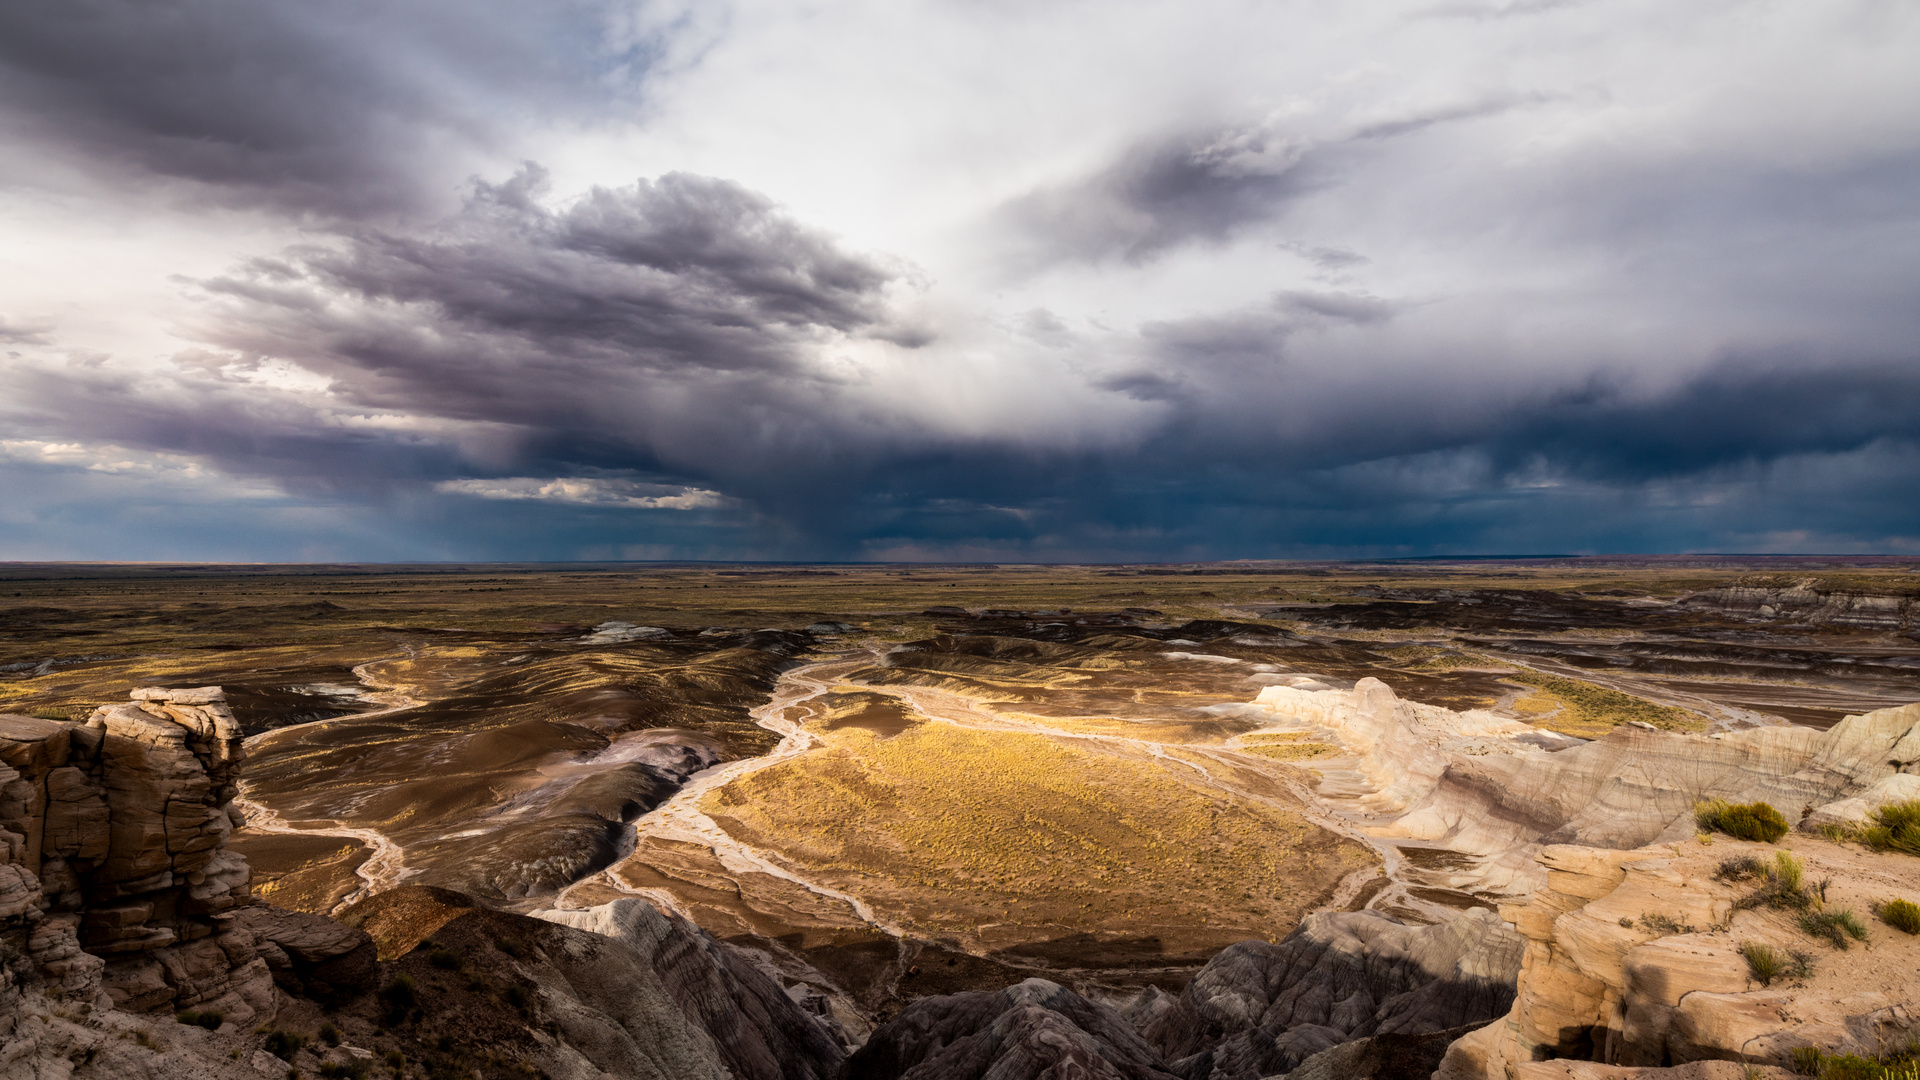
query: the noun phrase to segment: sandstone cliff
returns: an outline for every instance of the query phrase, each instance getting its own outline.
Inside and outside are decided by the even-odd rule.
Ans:
[[[1454,1043],[1436,1077],[1447,1080],[1616,1075],[1565,1069],[1553,1058],[1646,1068],[1718,1060],[1766,1066],[1788,1066],[1796,1046],[1869,1056],[1887,1052],[1920,1032],[1920,940],[1870,919],[1872,903],[1920,894],[1920,861],[1905,855],[1878,855],[1799,834],[1788,841],[1811,883],[1825,879],[1826,910],[1851,909],[1865,918],[1870,942],[1843,953],[1809,938],[1785,912],[1735,909],[1752,884],[1715,879],[1722,861],[1748,854],[1771,860],[1778,848],[1721,839],[1710,846],[1694,840],[1624,851],[1556,844],[1537,856],[1548,882],[1526,902],[1501,909],[1528,941],[1514,1005],[1504,1018]],[[1811,955],[1811,974],[1760,983],[1740,950],[1748,942]]]

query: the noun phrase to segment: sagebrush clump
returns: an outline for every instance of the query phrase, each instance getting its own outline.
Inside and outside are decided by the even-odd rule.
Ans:
[[[1702,831],[1724,833],[1738,839],[1770,843],[1776,842],[1789,831],[1790,826],[1780,811],[1767,803],[1758,801],[1750,804],[1732,804],[1722,799],[1713,799],[1696,805],[1694,809],[1696,823]]]
[[[1754,941],[1741,943],[1740,951],[1747,963],[1752,976],[1764,986],[1770,985],[1775,979],[1792,978],[1805,978],[1812,973],[1812,958],[1804,953],[1792,950],[1779,950],[1765,943]]]
[[[1920,934],[1920,906],[1904,899],[1895,899],[1873,905],[1873,913],[1887,925],[1911,935]]]
[[[1920,800],[1907,800],[1881,806],[1874,811],[1869,823],[1851,824],[1838,823],[1822,825],[1819,831],[1829,839],[1839,842],[1857,842],[1879,852],[1897,852],[1920,856]]]

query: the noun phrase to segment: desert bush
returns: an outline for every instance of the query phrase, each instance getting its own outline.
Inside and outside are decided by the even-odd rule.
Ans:
[[[1751,862],[1761,868],[1761,883],[1755,891],[1735,902],[1735,911],[1764,907],[1804,910],[1814,906],[1814,898],[1805,887],[1803,864],[1789,852],[1777,852],[1771,865],[1756,859]]]
[[[1904,899],[1895,899],[1881,903],[1874,904],[1872,909],[1874,914],[1888,925],[1909,934],[1920,934],[1920,906]]]
[[[523,986],[519,984],[508,984],[503,993],[504,999],[509,1006],[522,1013],[528,1012],[533,1000],[531,993]]]
[[[319,1027],[319,1036],[328,1046],[339,1046],[342,1040],[342,1033],[336,1025],[330,1022],[326,1022]]]
[[[210,1031],[217,1030],[225,1020],[223,1014],[216,1010],[182,1010],[176,1014],[176,1019],[179,1023],[202,1027]]]
[[[1639,927],[1646,932],[1658,934],[1689,934],[1697,932],[1696,928],[1689,924],[1684,924],[1662,913],[1643,913],[1638,922]]]
[[[442,947],[434,947],[428,955],[428,961],[431,966],[437,969],[447,971],[456,971],[462,969],[463,961],[459,954],[449,949]]]
[[[1898,851],[1909,854],[1920,855],[1920,799],[1883,805],[1874,812],[1874,826],[1864,829],[1862,840],[1872,849],[1878,851]]]
[[[1811,956],[1792,950],[1780,950],[1761,942],[1749,941],[1741,944],[1740,951],[1747,963],[1752,976],[1765,986],[1777,979],[1808,977],[1812,971]]]
[[[268,1033],[262,1048],[273,1056],[289,1062],[305,1046],[308,1040],[305,1035],[283,1029],[276,1029]]]
[[[1815,911],[1802,912],[1797,921],[1799,928],[1810,936],[1825,940],[1836,949],[1845,950],[1849,947],[1849,938],[1860,941],[1867,941],[1866,927],[1851,910],[1843,909],[1837,912]]]
[[[403,1020],[419,1001],[415,984],[411,977],[403,974],[395,977],[380,990],[380,997],[383,1004],[383,1014],[389,1024],[395,1024]]]
[[[1741,855],[1724,859],[1719,863],[1713,876],[1716,881],[1743,881],[1766,875],[1767,865],[1753,855]]]
[[[1732,804],[1722,799],[1713,799],[1696,805],[1694,810],[1696,822],[1701,830],[1709,832],[1718,831],[1739,839],[1775,843],[1789,831],[1790,826],[1780,811],[1763,801],[1749,804]]]
[[[1819,1072],[1825,1056],[1823,1051],[1817,1046],[1806,1045],[1794,1048],[1790,1053],[1791,1068],[1797,1073],[1812,1076]]]
[[[371,1061],[357,1060],[350,1062],[327,1062],[320,1065],[318,1071],[320,1076],[329,1080],[366,1080],[371,1068]]]
[[[1820,833],[1829,839],[1838,842],[1857,842],[1879,852],[1896,851],[1920,856],[1920,800],[1908,800],[1884,805],[1874,811],[1870,820],[1864,823],[1830,823],[1819,827]]]
[[[1823,1056],[1818,1075],[1821,1080],[1883,1080],[1888,1074],[1887,1066],[1878,1061],[1851,1054]]]
[[[1792,891],[1804,891],[1804,865],[1789,852],[1782,851],[1776,854],[1773,867],[1769,874],[1785,889]]]

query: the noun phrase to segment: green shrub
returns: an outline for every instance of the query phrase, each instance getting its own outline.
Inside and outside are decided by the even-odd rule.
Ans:
[[[342,1040],[342,1034],[339,1028],[331,1022],[321,1024],[319,1031],[319,1038],[330,1046],[339,1046]]]
[[[1808,1045],[1793,1048],[1790,1055],[1793,1070],[1803,1075],[1816,1075],[1820,1070],[1825,1054],[1819,1047]]]
[[[1776,852],[1775,865],[1770,874],[1785,889],[1792,891],[1804,891],[1804,868],[1802,863],[1788,851]]]
[[[263,1048],[270,1054],[283,1060],[290,1061],[308,1042],[307,1036],[282,1029],[275,1029],[267,1035]]]
[[[1851,910],[1842,909],[1836,912],[1802,912],[1797,921],[1801,930],[1811,936],[1825,940],[1837,949],[1846,950],[1849,946],[1849,938],[1860,941],[1868,940],[1866,928]]]
[[[1920,799],[1882,805],[1874,813],[1875,825],[1863,831],[1863,841],[1875,851],[1896,851],[1920,856]]]
[[[1887,1069],[1880,1062],[1850,1054],[1824,1056],[1819,1074],[1821,1080],[1880,1080],[1887,1075]]]
[[[1920,906],[1904,899],[1895,899],[1886,902],[1875,904],[1872,909],[1875,915],[1888,925],[1911,935],[1920,933]]]
[[[1742,840],[1775,843],[1788,832],[1790,827],[1783,815],[1769,804],[1762,802],[1747,804],[1732,804],[1722,799],[1713,799],[1696,805],[1694,809],[1696,822],[1701,830],[1708,832],[1718,831]]]
[[[431,966],[437,969],[447,971],[457,971],[463,967],[463,960],[459,954],[449,949],[442,947],[434,947],[428,955],[428,961]]]
[[[1811,956],[1797,951],[1776,949],[1762,942],[1749,941],[1741,944],[1740,951],[1745,959],[1754,978],[1765,987],[1777,979],[1808,977],[1812,971]]]
[[[1804,885],[1804,865],[1789,852],[1781,851],[1770,864],[1753,859],[1751,864],[1760,868],[1761,883],[1755,891],[1735,902],[1735,911],[1763,907],[1782,909],[1806,910],[1814,906],[1814,899]]]

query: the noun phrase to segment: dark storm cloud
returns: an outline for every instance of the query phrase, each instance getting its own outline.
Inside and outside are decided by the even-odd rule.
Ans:
[[[581,475],[581,470],[723,469],[743,456],[784,458],[783,442],[816,445],[841,415],[809,416],[826,378],[806,366],[806,347],[864,336],[913,339],[917,332],[893,322],[885,301],[902,269],[845,250],[830,237],[794,221],[764,197],[730,182],[680,173],[590,193],[555,211],[535,201],[543,175],[530,166],[504,185],[478,185],[463,211],[433,227],[404,232],[356,228],[202,284],[211,303],[197,335],[215,349],[193,352],[172,382],[113,371],[24,373],[21,398],[39,420],[94,439],[206,455],[231,471],[333,489],[481,475]],[[331,381],[331,398],[321,409],[299,393],[273,393],[250,379],[269,361],[288,362]],[[355,410],[376,410],[384,420],[355,418]]]
[[[1719,364],[1670,392],[1649,397],[1597,381],[1585,390],[1557,395],[1503,420],[1482,444],[1494,461],[1513,468],[1542,460],[1569,475],[1617,484],[1699,474],[1739,464],[1765,464],[1792,455],[1849,453],[1883,440],[1900,443],[1920,443],[1920,351],[1897,362],[1836,366],[1774,358],[1738,358]]]
[[[1438,126],[1490,116],[1541,100],[1537,95],[1508,95],[1465,103],[1431,107],[1400,116],[1371,120],[1330,136],[1288,132],[1282,125],[1265,123],[1211,127],[1141,142],[1124,150],[1112,163],[1082,180],[1029,192],[1000,208],[999,217],[1023,252],[1015,261],[1034,265],[1063,260],[1146,262],[1170,249],[1193,243],[1221,243],[1235,238],[1246,226],[1273,218],[1293,203],[1337,183],[1348,157],[1372,143],[1414,134]]]
[[[489,149],[508,124],[607,95],[603,76],[645,59],[640,53],[611,54],[604,43],[602,6],[589,0],[534,4],[429,0],[349,0],[320,4],[289,0],[20,0],[0,6],[0,123],[58,155],[76,155],[94,176],[136,181],[153,174],[217,185],[226,193],[289,209],[355,214],[410,206],[441,184],[459,180],[469,153]]]

